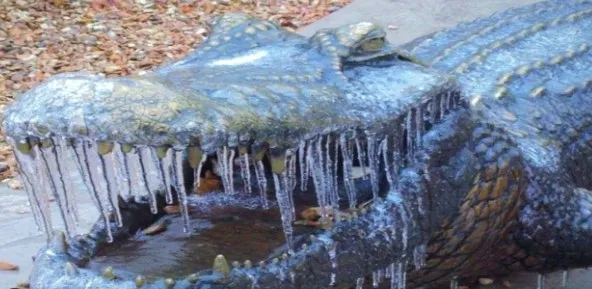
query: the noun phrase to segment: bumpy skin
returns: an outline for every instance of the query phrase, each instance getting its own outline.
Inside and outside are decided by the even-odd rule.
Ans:
[[[285,261],[262,268],[236,268],[226,277],[211,271],[176,282],[176,288],[251,288],[255,279],[257,288],[328,288],[328,284],[353,285],[357,278],[392,264],[409,262],[416,247],[427,243],[427,263],[419,269],[409,264],[408,288],[435,286],[456,277],[467,278],[525,270],[543,272],[592,265],[592,196],[590,131],[588,126],[592,121],[592,76],[589,44],[592,40],[592,4],[587,1],[550,1],[512,10],[441,32],[409,45],[415,63],[431,64],[432,69],[403,60],[387,46],[375,53],[361,53],[346,44],[377,32],[371,26],[360,26],[365,33],[354,33],[356,26],[320,32],[309,40],[283,31],[271,24],[236,15],[220,19],[215,25],[213,36],[188,57],[141,78],[103,79],[87,76],[61,76],[33,90],[7,111],[5,125],[6,132],[17,140],[28,135],[43,137],[47,131],[71,137],[82,137],[133,144],[186,145],[199,138],[204,151],[211,151],[222,144],[236,146],[246,137],[250,142],[268,142],[281,148],[292,148],[298,140],[319,133],[340,132],[349,127],[360,128],[370,135],[393,138],[407,155],[403,166],[397,168],[395,186],[383,185],[383,200],[374,204],[368,214],[339,223]],[[97,226],[87,241],[71,240],[70,250],[60,235],[39,253],[31,279],[33,288],[136,288],[132,280],[107,280],[79,267],[105,241],[98,237],[104,230]],[[122,237],[153,219],[145,205],[123,202],[128,207],[123,228],[112,227]],[[417,139],[399,126],[404,115],[429,112],[421,123],[413,124]],[[129,115],[120,110],[122,106],[108,106],[107,99],[123,104],[129,97],[147,100]],[[95,101],[92,107],[73,90],[83,87]],[[72,109],[73,117],[51,115],[59,108]],[[166,288],[166,280],[144,286]],[[142,110],[161,118],[152,123]],[[448,97],[448,104],[440,105],[442,97]],[[45,100],[49,90],[55,99]],[[116,113],[113,119],[100,113]],[[270,110],[273,103],[284,105]],[[199,125],[186,120],[198,119]]]

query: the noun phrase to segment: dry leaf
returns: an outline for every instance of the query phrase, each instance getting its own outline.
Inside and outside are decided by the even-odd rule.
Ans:
[[[2,261],[0,261],[0,271],[15,271],[19,269],[18,265],[17,265],[10,263]]]

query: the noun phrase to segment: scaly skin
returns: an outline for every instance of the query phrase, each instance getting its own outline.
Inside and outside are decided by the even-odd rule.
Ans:
[[[278,288],[327,288],[329,284],[352,287],[358,278],[394,264],[408,264],[407,288],[436,286],[456,278],[468,278],[526,270],[542,273],[592,265],[592,195],[590,134],[588,126],[592,121],[592,59],[588,45],[592,42],[592,4],[587,1],[550,1],[512,10],[441,32],[411,44],[412,56],[398,52],[380,39],[385,33],[369,23],[318,32],[311,40],[284,31],[272,24],[239,15],[224,16],[214,24],[213,35],[193,53],[146,76],[108,79],[85,75],[67,75],[54,78],[27,93],[7,111],[3,128],[15,141],[19,159],[36,155],[30,150],[37,137],[60,136],[99,143],[99,150],[112,142],[122,143],[121,147],[146,145],[187,150],[186,162],[195,169],[202,153],[211,154],[223,147],[238,148],[239,154],[249,150],[257,160],[268,154],[272,174],[282,175],[286,172],[284,152],[297,148],[299,141],[322,141],[345,133],[347,142],[363,135],[368,143],[383,141],[395,165],[377,167],[381,199],[374,203],[367,214],[351,220],[341,221],[284,260],[257,269],[242,265],[226,273],[220,265],[183,280],[164,279],[152,284],[121,278],[113,280],[109,270],[100,277],[83,265],[105,242],[105,224],[99,221],[90,235],[72,238],[67,245],[63,234],[56,234],[51,243],[39,252],[31,279],[32,288],[134,288],[138,285],[158,288],[202,288]],[[149,205],[129,200],[119,200],[124,226],[119,229],[112,219],[109,223],[117,240],[129,236],[159,217],[149,214]],[[409,263],[424,245],[428,245],[425,265]],[[379,161],[385,154],[374,152]]]

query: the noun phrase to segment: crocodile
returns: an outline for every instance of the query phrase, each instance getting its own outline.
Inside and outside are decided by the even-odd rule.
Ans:
[[[274,23],[235,13],[215,18],[211,36],[186,57],[141,76],[107,78],[85,73],[72,73],[55,76],[27,92],[6,110],[3,127],[13,147],[38,226],[45,231],[49,243],[38,252],[30,279],[31,288],[361,288],[386,282],[393,288],[432,288],[475,278],[524,271],[539,272],[539,288],[543,288],[546,273],[592,265],[592,177],[592,133],[592,97],[591,43],[592,2],[584,0],[550,0],[503,12],[440,32],[398,48],[389,44],[381,27],[365,22],[320,31],[308,38],[289,32]],[[108,266],[99,271],[90,265],[100,251],[116,250],[138,235],[139,231],[165,218],[164,207],[177,204],[182,212],[176,218],[190,235],[195,233],[190,212],[197,200],[191,195],[207,169],[215,170],[224,187],[216,196],[240,203],[246,196],[259,196],[255,211],[276,210],[286,242],[256,262],[228,262],[224,254],[218,254],[208,266],[181,278],[172,275],[148,278]],[[102,215],[88,234],[76,234],[75,194],[86,189]],[[297,206],[311,196],[330,226],[303,234],[294,226]],[[48,194],[55,197],[66,232],[54,231],[48,208]],[[77,178],[85,185],[72,185]],[[151,243],[151,236],[139,236]],[[237,247],[230,251],[250,251]]]

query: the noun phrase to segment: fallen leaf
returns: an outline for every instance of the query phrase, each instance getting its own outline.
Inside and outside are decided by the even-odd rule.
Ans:
[[[2,261],[0,261],[0,271],[15,271],[19,269],[19,266],[14,264]]]
[[[221,182],[218,177],[209,170],[205,173],[205,177],[200,179],[200,184],[198,188],[196,194],[201,195],[218,190],[221,188]]]
[[[158,222],[156,223],[155,223],[143,230],[142,232],[147,235],[154,235],[162,232],[166,230],[167,228],[166,224],[163,222]]]

